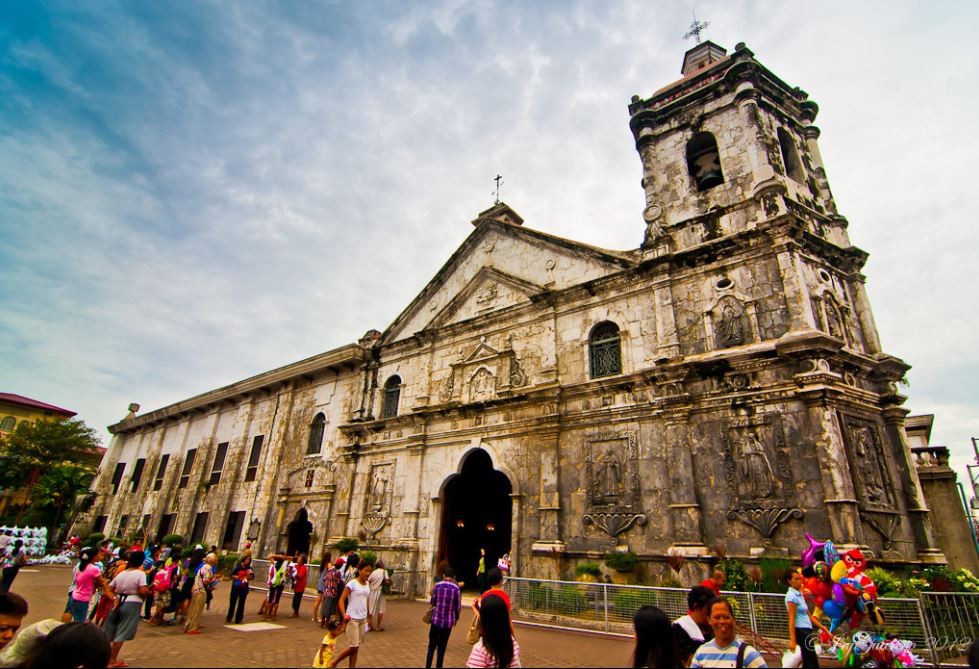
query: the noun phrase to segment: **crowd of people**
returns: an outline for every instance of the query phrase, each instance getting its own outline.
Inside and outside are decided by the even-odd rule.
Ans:
[[[86,669],[127,666],[119,657],[124,643],[135,638],[141,619],[152,625],[182,625],[184,634],[200,635],[203,611],[210,608],[215,586],[224,578],[216,572],[218,555],[197,545],[184,559],[168,548],[135,546],[121,550],[106,542],[99,546],[81,548],[74,566],[62,620],[42,620],[18,631],[29,607],[25,598],[8,590],[16,575],[4,575],[4,587],[0,592],[0,667],[79,667]],[[735,609],[720,593],[725,583],[724,571],[715,570],[711,577],[688,591],[686,614],[672,621],[659,607],[643,606],[635,613],[633,667],[766,667],[764,655],[736,635]],[[312,658],[313,667],[335,667],[345,661],[354,668],[368,631],[382,632],[385,609],[384,586],[391,582],[383,562],[349,552],[334,560],[329,552],[322,556],[311,620],[326,631]],[[478,572],[479,594],[472,602],[472,621],[465,639],[472,645],[466,667],[521,667],[520,647],[511,615],[511,600],[503,584],[510,563],[504,563]],[[462,616],[462,592],[453,567],[444,565],[432,588],[424,622],[429,626],[425,667],[442,669],[449,639]],[[801,667],[818,667],[818,632],[830,633],[819,619],[810,612],[800,571],[790,570],[786,575],[785,603],[790,650],[798,649]],[[276,620],[283,591],[292,585],[291,618],[298,618],[311,573],[304,554],[268,556],[267,590],[257,614],[264,620]],[[230,583],[226,623],[242,624],[249,590],[256,574],[248,547],[226,576]],[[9,557],[21,554],[23,548],[15,540],[0,547],[6,570]]]

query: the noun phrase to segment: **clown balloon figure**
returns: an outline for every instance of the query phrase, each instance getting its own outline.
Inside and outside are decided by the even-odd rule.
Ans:
[[[851,630],[856,630],[866,615],[873,625],[883,625],[883,615],[877,604],[877,587],[866,573],[866,560],[858,549],[852,549],[840,554],[832,541],[819,542],[806,532],[809,545],[802,553],[803,574],[806,579],[805,584],[814,599],[814,615],[826,614],[830,621],[829,629],[834,632],[843,622],[847,622]]]

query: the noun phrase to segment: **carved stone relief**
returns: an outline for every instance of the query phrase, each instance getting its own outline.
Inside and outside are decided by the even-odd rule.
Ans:
[[[469,402],[479,402],[488,401],[494,399],[496,390],[494,375],[486,368],[481,366],[473,375],[469,383]]]
[[[394,462],[372,464],[368,480],[368,493],[365,497],[364,510],[362,521],[362,527],[372,538],[383,528],[390,518],[393,489]]]
[[[638,454],[638,435],[633,430],[598,434],[588,439],[585,467],[586,512],[581,520],[586,525],[594,525],[613,538],[626,531],[634,525],[645,525],[647,518],[642,509]]]
[[[731,420],[726,431],[724,449],[725,477],[732,505],[727,518],[740,520],[757,530],[766,540],[771,538],[778,526],[792,518],[802,518],[805,512],[795,507],[790,497],[792,473],[780,419],[776,416],[742,416]]]
[[[740,302],[732,297],[728,296],[721,299],[714,311],[715,322],[714,326],[715,338],[718,347],[725,348],[744,344],[748,339],[747,333],[748,329],[747,322],[744,316],[744,309]]]
[[[859,498],[865,507],[888,509],[892,510],[896,502],[896,497],[884,464],[882,442],[877,425],[869,421],[844,415],[843,421],[854,484]]]

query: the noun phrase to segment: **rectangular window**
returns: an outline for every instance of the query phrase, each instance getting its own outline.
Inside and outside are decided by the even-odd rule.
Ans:
[[[164,537],[172,533],[176,519],[176,514],[165,514],[161,517],[156,540],[157,543],[161,542]]]
[[[259,435],[254,438],[249,458],[245,479],[246,482],[253,481],[256,479],[258,466],[261,458],[261,451],[263,445],[264,435]]]
[[[236,550],[241,538],[245,516],[245,511],[234,511],[229,514],[228,522],[222,543],[222,549],[227,550]]]
[[[146,458],[139,458],[136,462],[132,476],[130,492],[136,492],[140,484],[141,478],[146,462]]]
[[[128,528],[129,520],[129,515],[122,515],[119,520],[118,529],[116,535],[125,539]]]
[[[141,529],[141,533],[146,534],[150,523],[151,518],[151,514],[145,514],[142,519]]]
[[[112,479],[112,493],[113,495],[117,494],[123,477],[126,466],[124,462],[121,462],[116,465]]]
[[[189,479],[192,472],[196,456],[197,449],[189,449],[186,454],[184,463],[179,483],[178,488],[183,489],[188,485]]]
[[[228,442],[224,442],[218,444],[209,480],[209,485],[215,485],[219,483],[225,462],[229,445]]]
[[[203,541],[208,519],[208,512],[201,512],[196,515],[194,524],[191,535],[190,544],[192,546]]]
[[[164,454],[161,458],[156,474],[153,489],[155,491],[160,491],[163,485],[164,479],[170,456],[169,454]]]
[[[93,526],[92,533],[104,533],[107,522],[108,515],[101,515],[97,516],[95,522]]]

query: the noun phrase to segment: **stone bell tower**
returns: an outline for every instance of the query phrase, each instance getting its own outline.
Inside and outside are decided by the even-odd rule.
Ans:
[[[656,361],[661,375],[684,379],[692,409],[677,420],[719,424],[700,433],[720,435],[704,447],[726,458],[727,507],[712,512],[700,499],[676,499],[688,519],[674,522],[706,526],[705,538],[726,530],[710,516],[743,521],[772,541],[780,523],[803,519],[788,532],[800,533],[803,527],[830,534],[836,542],[867,547],[880,558],[942,562],[903,427],[906,410],[897,386],[910,366],[882,351],[861,272],[868,254],[850,244],[846,219],[838,213],[818,148],[817,104],[767,69],[742,42],[732,53],[708,40],[685,52],[680,79],[629,105],[631,127],[642,162],[645,232],[641,246],[644,267],[656,285],[655,304],[659,338]],[[751,473],[751,457],[761,463],[756,481],[740,480]],[[703,410],[708,401],[717,401],[717,409]],[[765,464],[782,457],[785,467]],[[812,463],[796,472],[795,462]]]

